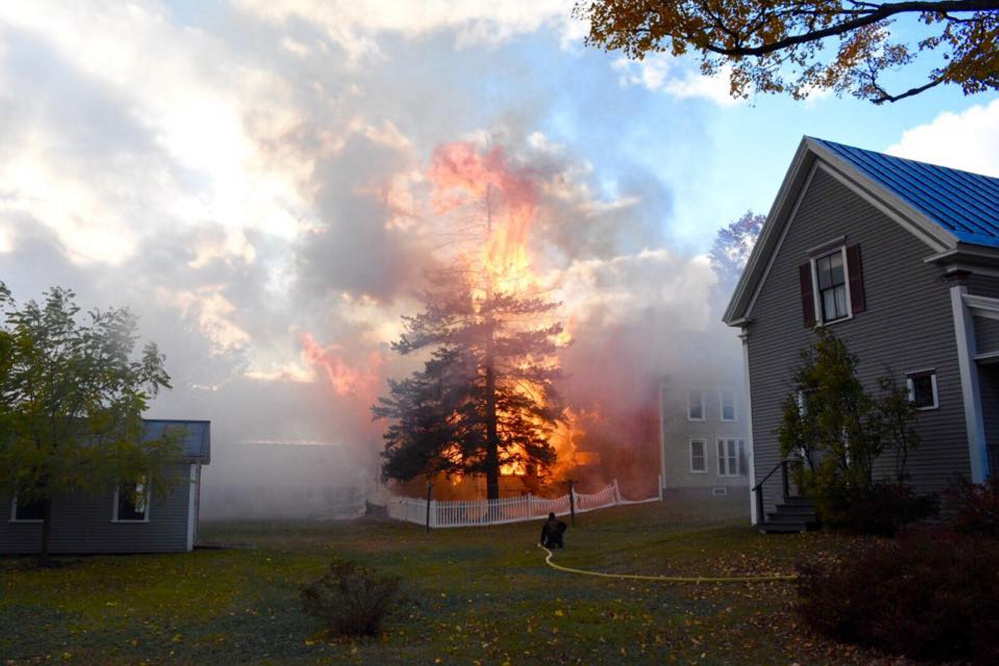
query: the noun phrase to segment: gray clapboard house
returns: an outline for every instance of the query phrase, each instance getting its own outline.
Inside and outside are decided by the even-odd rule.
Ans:
[[[210,463],[210,421],[144,420],[143,440],[160,439],[167,428],[182,428],[184,437],[181,458],[172,471],[179,479],[169,493],[161,496],[151,489],[146,500],[133,503],[121,488],[110,488],[103,494],[82,494],[55,499],[52,504],[51,552],[73,554],[180,552],[192,550],[197,538],[201,472],[201,466]],[[19,506],[15,497],[0,495],[0,504],[8,513],[0,522],[0,554],[33,554],[39,552],[42,527],[40,509],[37,505]]]
[[[828,326],[860,359],[858,375],[872,390],[877,377],[890,373],[906,383],[919,410],[917,429],[922,443],[907,465],[915,488],[926,493],[943,491],[958,473],[979,483],[989,475],[999,443],[999,179],[885,155],[805,136],[800,145],[723,319],[741,330],[750,404],[750,485],[757,486],[781,461],[776,433],[800,350],[815,342],[814,326]],[[779,473],[763,483],[764,512],[772,511],[783,495]],[[875,470],[884,475],[892,469],[894,461],[881,460]],[[752,502],[753,522],[760,522],[756,502]]]

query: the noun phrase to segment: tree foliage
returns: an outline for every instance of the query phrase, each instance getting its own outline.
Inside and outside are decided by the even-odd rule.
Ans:
[[[426,295],[426,308],[418,315],[404,317],[405,333],[392,347],[403,355],[430,350],[431,358],[407,379],[389,382],[389,395],[372,408],[375,417],[392,420],[385,434],[383,477],[405,481],[421,475],[452,474],[485,475],[490,499],[498,497],[500,470],[507,466],[541,475],[556,459],[549,439],[556,423],[563,419],[564,408],[553,383],[562,375],[552,360],[558,348],[556,339],[563,329],[558,321],[548,321],[558,305],[536,297],[522,298],[506,292],[478,297],[468,280],[454,278]]]
[[[727,291],[733,288],[741,275],[766,220],[766,216],[748,211],[726,227],[719,229],[709,254],[712,267],[718,275],[720,283]]]
[[[160,440],[141,443],[142,427],[141,415],[156,392],[171,385],[163,365],[164,357],[153,343],[146,344],[139,359],[132,358],[137,339],[137,318],[124,308],[90,311],[83,324],[72,291],[56,287],[45,294],[44,304],[29,301],[19,308],[5,288],[0,293],[0,307],[5,317],[0,333],[0,459],[0,489],[15,492],[19,503],[44,503],[42,554],[47,556],[53,500],[80,491],[103,491],[119,483],[145,488],[170,486],[164,467],[177,456],[179,432]]]
[[[824,0],[803,3],[796,0],[737,0],[729,3],[706,0],[655,0],[647,3],[630,0],[579,0],[572,13],[589,23],[588,43],[610,50],[622,50],[628,58],[641,60],[649,54],[668,53],[678,57],[692,51],[700,54],[702,72],[715,75],[729,66],[732,96],[745,97],[751,92],[788,93],[798,100],[816,89],[829,89],[881,104],[915,95],[941,84],[958,84],[966,95],[999,89],[999,0],[952,0],[901,2],[865,2],[850,0]],[[905,90],[889,91],[883,82],[884,74],[903,67],[914,68],[932,58],[938,65],[927,64],[926,82]],[[907,16],[923,25],[917,29],[893,30],[896,20]],[[917,39],[905,39],[915,33],[923,36]]]
[[[909,399],[907,390],[899,388],[890,375],[878,380],[879,394],[871,395],[857,376],[858,357],[849,351],[845,342],[826,329],[819,329],[815,345],[801,351],[801,364],[792,379],[792,391],[785,400],[778,435],[782,457],[797,457],[803,462],[796,480],[804,490],[818,499],[820,511],[830,509],[830,502],[849,502],[872,493],[877,482],[874,472],[875,461],[888,452],[894,452],[894,482],[901,483],[907,480],[905,466],[909,453],[918,446],[918,438],[914,429],[915,407]]]

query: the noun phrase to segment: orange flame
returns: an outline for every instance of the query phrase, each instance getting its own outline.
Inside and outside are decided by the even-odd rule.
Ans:
[[[379,383],[379,371],[383,361],[377,351],[372,351],[367,357],[368,367],[362,369],[351,366],[344,358],[341,348],[336,345],[326,348],[322,347],[308,332],[302,335],[305,358],[314,366],[323,370],[335,393],[342,397],[352,396],[372,400]]]

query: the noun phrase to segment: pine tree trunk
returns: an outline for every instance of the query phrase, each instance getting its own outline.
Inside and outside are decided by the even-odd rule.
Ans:
[[[487,427],[486,448],[486,470],[487,500],[499,499],[499,444],[496,397],[496,381],[494,368],[492,335],[491,331],[487,340],[486,359],[486,423]]]
[[[495,334],[492,308],[494,293],[492,276],[487,277],[486,291],[487,333],[485,355],[486,389],[486,423],[487,427],[486,448],[486,466],[487,500],[499,499],[499,444],[496,390],[494,338]],[[486,189],[487,243],[492,233],[492,185]]]

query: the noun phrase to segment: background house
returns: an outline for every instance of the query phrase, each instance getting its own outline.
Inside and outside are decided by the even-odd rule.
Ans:
[[[749,486],[748,427],[743,377],[735,374],[730,376],[712,375],[690,376],[662,381],[660,392],[660,441],[662,453],[662,473],[664,496],[722,496],[739,493],[747,495]]]
[[[726,312],[725,322],[741,329],[751,392],[751,485],[771,471],[781,460],[776,432],[800,350],[815,343],[814,327],[827,326],[859,357],[858,377],[873,391],[878,377],[891,373],[920,408],[917,427],[921,442],[907,464],[913,486],[922,493],[943,491],[958,473],[975,481],[986,479],[999,437],[999,239],[999,180],[806,137],[800,146]],[[779,473],[764,488],[765,510],[770,512],[781,496]],[[896,462],[886,456],[875,465],[879,476],[894,472]]]
[[[143,441],[160,439],[167,428],[183,428],[182,458],[169,472],[178,480],[168,493],[159,493],[152,487],[145,501],[132,502],[124,488],[109,488],[105,493],[72,495],[53,499],[50,551],[54,553],[138,553],[191,551],[197,539],[202,467],[211,461],[210,421],[144,420]],[[8,510],[7,519],[0,519],[0,554],[32,554],[40,552],[42,521],[36,505],[19,506],[14,496],[0,494],[0,505]]]

